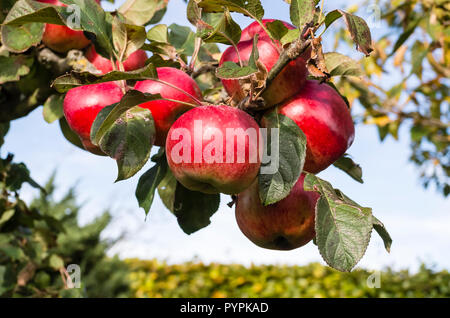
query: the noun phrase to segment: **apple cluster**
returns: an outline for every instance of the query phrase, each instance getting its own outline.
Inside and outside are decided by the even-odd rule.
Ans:
[[[201,90],[194,79],[181,70],[170,67],[157,67],[158,80],[150,79],[136,82],[133,87],[123,87],[114,82],[79,86],[68,91],[63,102],[64,115],[69,126],[79,137],[85,149],[95,154],[102,154],[101,149],[90,141],[91,127],[98,113],[106,106],[119,102],[129,88],[145,93],[160,94],[163,99],[146,102],[138,106],[151,110],[156,132],[154,145],[164,147],[169,168],[178,182],[190,190],[208,193],[223,193],[235,196],[235,210],[237,223],[242,232],[256,245],[271,249],[290,250],[304,245],[314,238],[315,208],[319,193],[306,191],[302,188],[306,172],[316,174],[328,167],[344,154],[354,140],[354,126],[347,104],[331,86],[307,79],[308,73],[306,65],[312,50],[307,50],[304,54],[287,64],[261,96],[269,109],[255,117],[238,108],[225,105],[209,105],[203,101]],[[261,166],[261,157],[257,156],[250,160],[252,149],[260,149],[262,142],[260,129],[267,127],[266,118],[273,111],[288,117],[297,124],[306,136],[307,143],[305,164],[298,180],[287,197],[277,203],[265,206],[261,203],[258,184],[258,176]],[[146,51],[138,50],[132,54],[120,65],[101,56],[81,31],[76,31],[64,26],[46,24],[42,43],[57,52],[66,52],[71,49],[85,49],[85,56],[95,67],[100,75],[119,69],[130,71],[144,67],[147,59]],[[260,64],[270,71],[279,58],[283,48],[281,43],[271,39],[258,22],[254,22],[242,31],[241,38],[237,46],[227,48],[222,55],[219,66],[226,62],[247,63],[252,52],[254,35],[259,34],[257,45]],[[239,102],[248,94],[239,79],[222,79],[223,86],[232,100]],[[240,138],[239,132],[256,131],[256,138]],[[218,140],[217,136],[228,136],[230,129],[237,133],[226,140]],[[57,0],[39,0],[53,5],[65,5]],[[197,156],[209,151],[210,157]],[[294,29],[292,25],[283,23],[289,29]],[[264,25],[274,20],[262,20]],[[190,147],[199,148],[191,151]]]

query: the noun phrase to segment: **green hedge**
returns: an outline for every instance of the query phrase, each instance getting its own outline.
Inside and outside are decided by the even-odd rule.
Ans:
[[[448,271],[436,272],[422,265],[417,273],[412,274],[407,271],[393,271],[389,269],[380,272],[380,288],[369,288],[366,279],[375,272],[363,270],[356,270],[350,273],[342,273],[325,266],[315,263],[304,266],[280,266],[270,265],[246,267],[242,265],[233,265],[190,263],[175,265],[169,265],[155,260],[145,261],[130,259],[125,261],[131,266],[132,272],[130,276],[132,283],[132,289],[135,297],[400,297],[450,297],[450,275]]]

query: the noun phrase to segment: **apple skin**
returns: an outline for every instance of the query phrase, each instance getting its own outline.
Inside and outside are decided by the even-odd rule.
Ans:
[[[255,160],[249,158],[250,149],[259,149],[261,138],[258,124],[250,115],[239,109],[223,105],[216,106],[200,106],[192,109],[180,116],[171,127],[168,134],[166,144],[166,155],[169,167],[176,179],[188,189],[208,193],[216,193],[235,194],[242,191],[252,184],[258,174],[261,163],[258,154]],[[223,134],[223,163],[207,162],[202,155],[201,162],[194,162],[194,153],[200,149],[194,149],[196,144],[200,146],[202,154],[212,139],[202,138],[205,132],[215,128]],[[190,162],[177,162],[173,159],[172,150],[185,137],[171,136],[177,128],[183,128],[189,130],[191,147]],[[255,130],[257,140],[250,138],[234,138],[233,142],[234,148],[234,157],[231,164],[226,159],[226,128],[236,129],[241,127],[244,131],[250,128]],[[237,162],[237,149],[245,149],[245,162]],[[202,126],[201,136],[195,133],[195,121],[201,120]]]
[[[119,86],[112,82],[107,82],[105,83],[86,85],[70,89],[66,94],[63,104],[64,115],[70,128],[79,136],[86,150],[96,154],[101,154],[101,150],[90,142],[90,133],[91,127],[98,113],[106,106],[119,102],[123,96],[123,93]]]
[[[91,63],[103,74],[113,71],[113,68],[111,64],[111,61],[106,58],[102,57],[101,55],[96,52],[94,45],[90,45],[86,52],[85,56],[88,60]],[[146,52],[143,50],[138,50],[134,52],[122,63],[125,71],[132,71],[144,67],[147,59],[148,58]],[[119,69],[118,62],[116,62],[117,66],[117,69]]]
[[[249,25],[244,29],[242,30],[241,35],[240,41],[249,41],[247,40],[253,41],[254,36],[259,33],[259,39],[263,39],[261,38],[268,39],[270,42],[270,38],[269,36],[257,21],[255,21]],[[267,24],[276,21],[275,19],[264,19],[263,18],[262,23],[267,28]],[[286,27],[289,29],[296,29],[294,28],[296,27],[291,24],[284,21],[281,21],[284,25]],[[279,44],[277,41],[275,43]]]
[[[84,35],[83,31],[79,31],[73,30],[68,27],[64,25],[46,24],[44,32],[42,37],[42,41],[46,46],[55,51],[59,53],[64,53],[72,49],[83,49],[91,43]],[[58,6],[67,6],[67,5],[57,0],[36,0],[40,2]],[[100,3],[100,0],[94,0],[98,3]]]
[[[306,66],[306,61],[310,50],[295,60],[290,62],[278,75],[272,82],[270,88],[265,91],[262,96],[268,105],[274,105],[280,103],[296,93],[300,91],[306,80],[307,71]],[[249,60],[252,51],[253,43],[253,36],[259,33],[258,44],[259,60],[269,72],[277,61],[280,55],[281,47],[279,43],[273,43],[269,37],[256,21],[242,31],[241,38],[237,46],[241,59],[244,63]],[[238,80],[227,80],[221,79],[226,91],[235,101],[240,101],[246,96]],[[239,62],[238,56],[236,50],[231,46],[225,50],[218,65],[221,65],[226,61]],[[293,25],[283,22],[290,29],[294,29]],[[264,19],[263,24],[274,21],[269,19]]]
[[[290,118],[299,126],[306,136],[307,142],[306,157],[304,170],[311,173],[317,173],[325,169],[342,156],[351,145],[353,143],[355,131],[354,126],[350,112],[345,102],[342,98],[333,88],[326,84],[321,84],[317,81],[312,81],[308,80],[305,85],[302,91],[284,103],[275,108],[277,112]],[[264,117],[262,121],[262,126],[264,126]]]
[[[201,90],[195,81],[188,75],[184,72],[175,68],[167,67],[157,68],[158,79],[169,83],[181,89],[182,91],[161,83],[151,80],[138,81],[133,89],[146,93],[156,94],[159,93],[162,97],[170,99],[193,104],[198,104],[191,97],[183,93],[183,91],[201,101],[202,97]],[[163,100],[154,100],[139,105],[140,107],[150,109],[155,123],[156,133],[155,145],[160,147],[165,145],[167,134],[170,128],[177,118],[185,112],[193,108],[191,106],[171,101]]]
[[[251,241],[258,246],[269,249],[280,250],[291,250],[305,245],[315,237],[315,206],[319,196],[318,192],[304,190],[303,185],[305,174],[302,174],[288,196],[282,200],[272,205],[263,206],[260,200],[257,180],[247,189],[238,195],[235,210],[235,214],[238,225],[243,234]]]

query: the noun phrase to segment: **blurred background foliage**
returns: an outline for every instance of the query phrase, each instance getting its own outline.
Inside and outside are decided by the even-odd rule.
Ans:
[[[130,259],[125,262],[130,265],[132,272],[130,276],[135,297],[307,297],[431,297],[450,297],[450,273],[446,271],[436,272],[422,264],[417,273],[413,274],[405,270],[396,272],[389,269],[379,272],[375,272],[358,269],[350,273],[342,273],[325,266],[315,263],[304,266],[267,265],[246,267],[238,264],[226,265],[213,263],[209,265],[194,262],[175,265],[171,265],[155,260],[144,261],[134,259]],[[374,273],[379,273],[380,288],[370,288],[367,283],[367,279]]]
[[[26,165],[13,163],[13,155],[9,155],[0,162],[0,297],[122,297],[129,295],[128,266],[116,257],[107,257],[106,252],[115,242],[100,239],[101,233],[111,220],[111,215],[107,212],[85,226],[78,225],[77,218],[80,207],[76,202],[74,189],[70,189],[61,199],[55,200],[54,175],[40,191],[40,195],[28,205],[19,197],[18,192],[25,181],[38,188],[40,187],[30,178]],[[81,270],[81,288],[67,289],[69,274],[66,270],[69,264],[78,264]]]
[[[365,111],[357,121],[367,124],[375,124],[378,128],[381,142],[389,135],[396,139],[399,139],[399,130],[402,125],[407,125],[410,134],[411,146],[410,160],[418,166],[421,180],[424,187],[433,184],[446,197],[450,192],[449,178],[450,172],[450,131],[449,90],[450,64],[450,0],[396,0],[394,1],[367,1],[359,8],[355,6],[350,7],[350,11],[362,11],[365,15],[370,14],[369,26],[374,34],[374,51],[369,58],[361,58],[361,64],[367,76],[361,79],[353,77],[342,77],[337,84],[342,94],[351,102],[358,100]],[[346,36],[346,32],[343,28],[335,33],[335,48],[346,43],[353,46],[353,42]]]

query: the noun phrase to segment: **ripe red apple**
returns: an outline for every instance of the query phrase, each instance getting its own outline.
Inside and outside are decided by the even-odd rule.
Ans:
[[[192,97],[198,100],[202,100],[201,90],[195,81],[183,71],[169,67],[159,67],[157,70],[159,80],[166,82],[178,88],[178,89],[153,80],[146,80],[137,82],[134,88],[142,92],[154,94],[160,93],[162,97],[178,101],[197,105],[197,103]],[[192,108],[191,106],[173,101],[161,100],[154,100],[142,104],[139,106],[150,110],[155,122],[156,134],[155,145],[160,146],[164,146],[166,141],[167,134],[171,126],[180,115]]]
[[[83,31],[79,31],[73,30],[66,26],[62,25],[46,24],[42,39],[43,43],[48,47],[53,50],[60,53],[64,53],[72,49],[83,49],[91,42],[84,36]],[[67,6],[67,5],[57,0],[36,0],[40,2],[58,6]],[[100,3],[100,0],[94,0],[98,3]]]
[[[95,51],[94,45],[91,45],[86,51],[85,55],[89,62],[91,63],[103,74],[110,72],[114,69],[112,66],[111,61],[103,57]],[[133,53],[123,62],[123,66],[125,71],[130,71],[138,69],[144,67],[147,59],[148,58],[146,52],[143,50],[138,50]],[[118,62],[117,63],[117,69],[119,69]]]
[[[266,39],[270,40],[269,36],[262,27],[258,21],[255,21],[252,23],[244,29],[242,31],[240,41],[247,41],[249,40],[253,41],[254,36],[259,33],[259,39]],[[275,19],[264,19],[263,18],[262,23],[267,29],[267,24],[275,21]],[[296,29],[294,28],[296,27],[291,24],[284,21],[281,21],[284,25],[286,27],[289,29]]]
[[[249,187],[256,177],[260,167],[259,149],[261,137],[258,124],[251,116],[239,109],[223,105],[217,106],[200,106],[192,109],[180,116],[171,127],[168,134],[166,144],[166,154],[169,166],[177,180],[189,189],[206,193],[215,193],[236,194]]]
[[[303,246],[315,237],[315,206],[320,194],[316,192],[311,192],[303,190],[303,185],[305,174],[302,174],[288,196],[284,199],[272,205],[263,206],[260,200],[257,180],[247,189],[238,195],[235,210],[236,219],[240,229],[246,237],[258,246],[269,249],[282,250],[290,250]]]
[[[91,127],[98,113],[106,106],[119,102],[123,95],[123,93],[119,86],[112,82],[108,82],[106,83],[96,84],[80,86],[69,90],[64,98],[63,107],[65,117],[69,126],[80,138],[86,150],[97,154],[102,151],[90,142],[90,133]]]
[[[278,75],[267,90],[262,95],[268,105],[275,105],[285,100],[299,91],[300,91],[306,80],[307,71],[306,66],[307,53],[295,60],[290,62]],[[237,46],[242,62],[247,63],[251,54],[253,45],[253,38],[255,34],[259,34],[258,44],[259,60],[265,66],[268,71],[270,71],[279,58],[282,47],[279,43],[273,43],[267,34],[256,21],[242,31],[241,39]],[[224,87],[227,92],[234,100],[239,101],[245,97],[245,93],[242,89],[241,83],[237,80],[222,80]],[[234,47],[231,46],[225,50],[218,65],[222,65],[225,61],[239,62],[238,55]],[[290,29],[294,29],[293,25],[283,22]],[[274,20],[265,19],[262,24],[274,21]]]
[[[342,98],[333,88],[326,84],[321,84],[317,81],[308,81],[300,92],[281,105],[276,107],[276,111],[292,119],[302,130],[306,136],[307,141],[306,158],[304,170],[313,173],[317,173],[325,169],[343,155],[353,142],[354,138],[354,126],[350,112],[345,102]],[[264,118],[261,123],[264,127]]]

